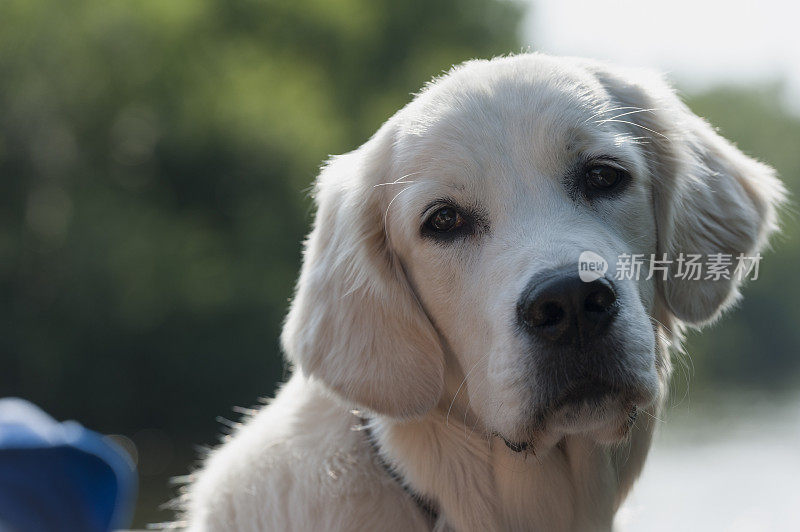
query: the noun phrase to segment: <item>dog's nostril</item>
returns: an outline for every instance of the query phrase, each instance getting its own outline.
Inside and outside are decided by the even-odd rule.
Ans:
[[[543,302],[529,306],[523,313],[523,319],[526,325],[530,327],[540,327],[555,324],[562,318],[564,313],[557,303],[548,301],[549,302]]]
[[[565,313],[564,309],[559,303],[552,301],[546,301],[538,305],[534,305],[529,314],[529,325],[536,327],[544,327],[556,325],[563,320]]]
[[[587,294],[584,303],[584,311],[592,313],[606,313],[613,307],[616,302],[616,296],[612,288],[605,284],[598,284],[594,289]]]

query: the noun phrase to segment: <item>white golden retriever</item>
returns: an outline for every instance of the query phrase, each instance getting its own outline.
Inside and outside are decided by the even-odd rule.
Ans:
[[[193,530],[400,531],[607,530],[643,465],[670,373],[670,354],[685,327],[708,323],[738,298],[737,279],[682,279],[677,259],[656,275],[614,276],[612,269],[587,283],[579,278],[578,257],[589,250],[613,266],[620,256],[754,255],[776,228],[776,209],[784,192],[772,169],[744,155],[690,111],[660,77],[588,60],[529,54],[465,63],[430,84],[361,147],[326,164],[316,183],[317,220],[305,246],[304,262],[281,341],[295,372],[270,404],[254,415],[195,472],[185,495],[186,525]]]

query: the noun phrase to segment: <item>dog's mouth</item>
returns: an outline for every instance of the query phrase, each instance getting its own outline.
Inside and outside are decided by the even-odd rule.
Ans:
[[[586,378],[578,381],[570,386],[564,391],[551,403],[550,410],[555,410],[566,406],[577,405],[583,403],[599,403],[608,396],[619,395],[621,391],[617,386],[600,380]]]
[[[512,451],[516,453],[522,452],[528,449],[530,443],[526,442],[513,442],[501,436],[501,438],[507,447]]]

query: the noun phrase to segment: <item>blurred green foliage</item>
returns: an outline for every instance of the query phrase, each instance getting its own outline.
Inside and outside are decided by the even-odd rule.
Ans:
[[[460,61],[519,50],[520,8],[511,3],[491,0],[233,0],[143,0],[120,2],[97,0],[4,0],[0,7],[0,394],[30,398],[58,418],[75,418],[98,431],[126,434],[137,444],[143,478],[144,505],[152,508],[169,498],[164,475],[185,473],[195,443],[214,443],[220,428],[213,418],[270,393],[285,372],[276,340],[299,265],[300,243],[309,222],[310,203],[305,193],[325,157],[355,148],[430,78]],[[136,523],[167,517],[140,513]]]
[[[429,78],[462,60],[520,50],[520,6],[496,0],[303,0],[142,0],[123,2],[92,0],[4,0],[0,10],[0,395],[19,395],[37,403],[58,418],[76,418],[95,430],[128,435],[137,444],[141,471],[162,489],[150,491],[146,481],[144,505],[166,501],[165,475],[185,472],[193,443],[212,443],[219,430],[213,418],[270,393],[285,372],[276,340],[299,265],[300,242],[308,226],[310,205],[305,193],[322,159],[358,146]],[[698,378],[721,382],[771,385],[797,373],[800,339],[795,302],[800,300],[795,274],[800,258],[797,230],[790,218],[785,236],[766,260],[760,278],[746,290],[746,305],[712,332],[689,342]],[[690,98],[690,105],[718,125],[746,151],[776,166],[795,191],[800,173],[800,121],[779,105],[776,87],[767,90],[721,89]],[[141,512],[136,524],[159,517]]]

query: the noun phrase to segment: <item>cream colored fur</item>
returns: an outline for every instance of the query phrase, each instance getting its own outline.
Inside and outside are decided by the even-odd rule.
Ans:
[[[317,220],[305,246],[303,267],[281,340],[295,373],[272,401],[210,455],[187,489],[185,524],[194,531],[248,530],[425,530],[430,528],[414,502],[383,469],[380,459],[392,464],[411,489],[431,500],[440,510],[435,530],[482,531],[521,530],[606,530],[642,468],[670,374],[669,350],[685,325],[698,326],[713,319],[738,296],[737,282],[618,281],[621,304],[618,333],[624,338],[618,354],[632,383],[644,394],[636,406],[644,413],[632,427],[624,423],[626,413],[610,402],[601,413],[554,417],[534,430],[528,417],[544,385],[532,368],[531,349],[514,329],[514,302],[532,275],[546,268],[571,263],[582,250],[596,250],[613,264],[620,253],[756,253],[776,226],[775,208],[784,192],[770,168],[747,157],[686,108],[659,77],[591,61],[531,54],[465,63],[429,85],[359,149],[329,161],[316,184]],[[587,205],[565,191],[564,177],[578,156],[608,152],[627,162],[633,181],[621,196]],[[434,243],[419,235],[426,204],[443,197],[480,209],[487,220],[485,231],[458,242]],[[351,409],[365,411],[382,456],[377,458]],[[530,453],[512,452],[497,435],[513,441],[531,441]]]

